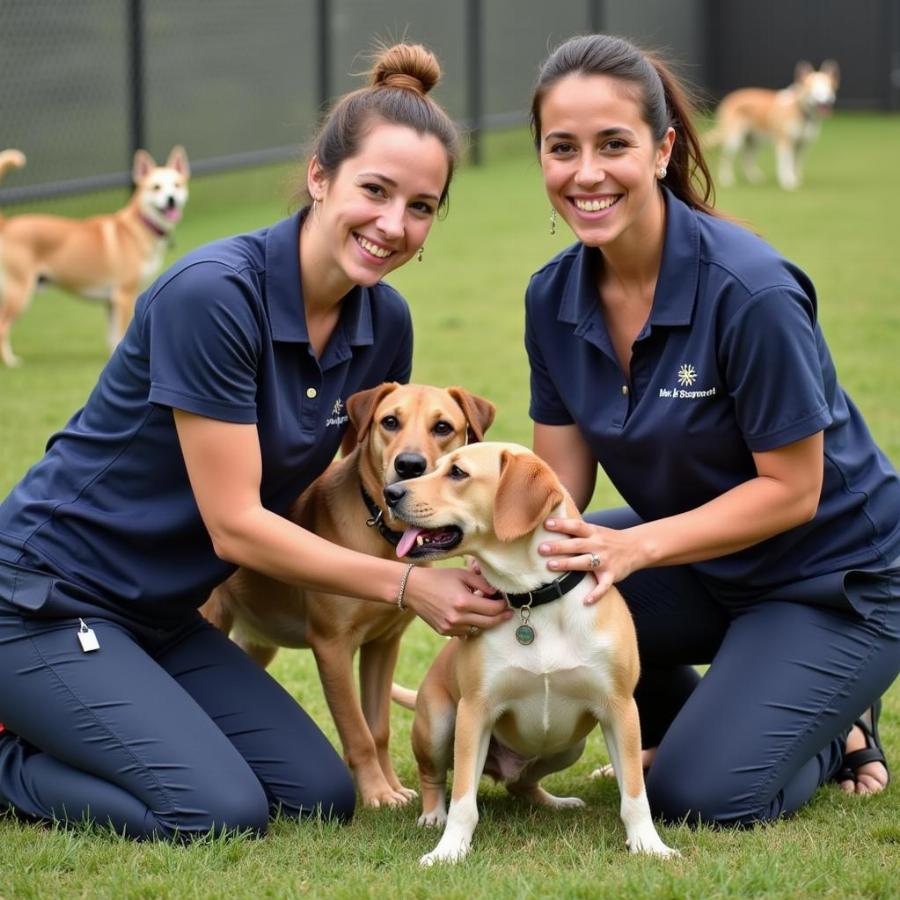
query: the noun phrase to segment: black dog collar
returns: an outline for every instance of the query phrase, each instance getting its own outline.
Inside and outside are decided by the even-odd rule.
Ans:
[[[530,592],[511,594],[504,595],[510,607],[517,609],[525,607],[536,607],[553,601],[562,597],[580,583],[588,573],[584,571],[577,571],[573,570],[546,584]]]
[[[376,527],[384,539],[391,545],[397,547],[403,532],[394,531],[388,528],[384,522],[384,515],[383,510],[379,508],[372,498],[367,492],[360,481],[360,491],[365,504],[371,515],[366,521],[367,527]]]

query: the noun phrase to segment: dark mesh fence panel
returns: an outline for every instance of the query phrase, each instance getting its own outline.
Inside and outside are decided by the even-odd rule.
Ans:
[[[145,32],[147,45],[145,70],[147,143],[154,154],[165,155],[173,144],[184,143],[192,162],[268,152],[283,156],[305,140],[314,128],[317,112],[315,3],[310,0],[266,0],[260,3],[248,3],[244,0],[221,0],[192,3],[181,0],[146,0]]]
[[[465,3],[461,0],[450,2],[432,2],[428,0],[392,0],[388,3],[369,0],[332,0],[332,45],[331,93],[338,94],[365,84],[364,79],[352,77],[352,73],[366,72],[370,67],[370,53],[378,40],[390,44],[402,40],[425,44],[438,56],[444,76],[434,95],[455,119],[465,118]]]
[[[130,154],[127,106],[129,80],[127,72],[125,6],[121,0],[81,0],[61,3],[57,0],[0,0],[0,149],[14,146],[28,155],[27,169],[7,175],[4,186],[39,185],[119,172],[125,168]]]
[[[541,63],[555,47],[573,35],[587,33],[589,20],[586,2],[521,3],[516,0],[485,0],[483,13],[484,39],[484,72],[483,99],[487,125],[520,124],[526,121],[532,89]]]

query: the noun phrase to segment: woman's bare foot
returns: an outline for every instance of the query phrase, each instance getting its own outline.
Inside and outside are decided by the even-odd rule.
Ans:
[[[889,780],[889,774],[886,767],[882,762],[875,761],[866,763],[854,770],[854,777],[840,781],[840,787],[845,793],[864,795],[881,793],[887,785]],[[854,726],[847,738],[845,749],[845,756],[855,751],[865,749],[867,745],[866,738],[861,728]]]

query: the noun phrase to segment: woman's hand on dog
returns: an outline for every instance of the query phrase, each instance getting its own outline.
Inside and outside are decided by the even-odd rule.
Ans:
[[[585,606],[594,604],[614,585],[644,565],[636,540],[625,530],[610,529],[575,518],[553,518],[544,523],[547,530],[560,533],[560,540],[542,543],[539,547],[540,555],[552,557],[547,564],[549,569],[558,574],[568,571],[586,570],[593,572],[598,584],[584,599]]]
[[[482,630],[491,628],[509,619],[512,614],[504,600],[491,598],[495,591],[480,574],[465,568],[415,568],[410,573],[405,592],[405,604],[439,634],[450,637],[472,635],[472,626]]]

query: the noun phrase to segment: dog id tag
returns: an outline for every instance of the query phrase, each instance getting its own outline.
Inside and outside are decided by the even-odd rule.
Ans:
[[[77,635],[82,651],[86,653],[98,650],[100,645],[95,633],[92,629],[88,627],[82,619],[79,619],[80,625]]]
[[[533,628],[529,623],[530,615],[531,611],[530,606],[522,606],[520,610],[521,625],[515,631],[516,640],[522,645],[526,646],[530,645],[535,640],[535,632]]]

